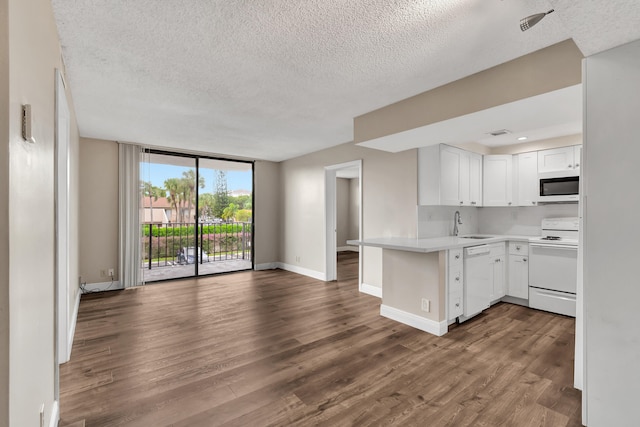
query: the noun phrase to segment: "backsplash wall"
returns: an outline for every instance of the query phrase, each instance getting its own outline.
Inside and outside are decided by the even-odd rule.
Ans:
[[[524,207],[488,207],[478,208],[478,233],[490,234],[530,235],[535,236],[540,235],[541,229],[541,222],[543,218],[569,217],[578,217],[578,203],[572,204],[551,204],[538,206]]]
[[[535,236],[540,235],[540,226],[543,218],[565,217],[578,217],[578,204],[549,204],[540,206],[524,207],[484,207],[478,208],[470,207],[430,206],[417,206],[418,230],[418,238],[432,238],[452,235],[454,214],[456,210],[460,211],[463,224],[459,226],[459,234],[495,234],[526,235]]]
[[[447,236],[452,235],[454,214],[456,210],[460,211],[462,223],[459,227],[459,235],[478,233],[478,208],[472,207],[431,206],[417,206],[418,230],[418,238],[429,238]]]

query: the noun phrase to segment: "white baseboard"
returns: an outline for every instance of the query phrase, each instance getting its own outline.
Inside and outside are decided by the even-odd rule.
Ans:
[[[276,262],[273,262],[269,263],[255,264],[254,269],[255,271],[268,270],[277,269],[278,267],[278,263]]]
[[[67,338],[68,338],[68,345],[67,349],[68,349],[67,353],[69,360],[71,355],[75,331],[81,296],[81,292],[77,292],[76,299],[74,306],[73,313],[72,311],[71,325],[70,325]]]
[[[59,404],[57,400],[53,402],[50,421],[49,426],[52,427],[57,427],[60,419],[59,406]]]
[[[337,252],[342,252],[346,251],[355,252],[359,252],[360,248],[359,246],[343,246],[341,247],[337,247]]]
[[[119,280],[117,281],[113,281],[93,283],[86,284],[84,288],[84,292],[87,293],[96,292],[107,291],[123,289],[123,288]]]
[[[415,328],[432,334],[438,336],[444,335],[448,330],[448,326],[446,321],[438,322],[407,312],[382,304],[380,308],[380,315]]]
[[[370,285],[365,283],[362,283],[359,290],[362,293],[364,293],[375,297],[382,298],[382,288],[377,286]]]
[[[326,275],[324,272],[320,272],[313,270],[293,265],[279,262],[278,264],[278,268],[288,271],[307,276],[322,281],[326,281]]]

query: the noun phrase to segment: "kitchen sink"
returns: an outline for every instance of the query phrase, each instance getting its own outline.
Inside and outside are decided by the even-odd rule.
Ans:
[[[470,236],[458,236],[459,238],[472,239],[486,239],[494,237],[492,236],[479,236],[474,235]]]

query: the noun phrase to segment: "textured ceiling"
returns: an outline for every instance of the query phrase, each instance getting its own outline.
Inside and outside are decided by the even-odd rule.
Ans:
[[[640,9],[637,0],[622,1],[586,0],[302,0],[243,1],[239,0],[52,0],[81,136],[133,142],[267,160],[283,160],[352,140],[354,117],[572,37],[585,56],[640,37]],[[526,33],[519,30],[519,18],[555,7],[556,11]]]

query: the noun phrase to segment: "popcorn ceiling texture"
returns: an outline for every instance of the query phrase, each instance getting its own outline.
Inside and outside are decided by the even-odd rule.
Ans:
[[[82,136],[194,150],[259,159],[279,161],[353,140],[353,118],[365,113],[572,37],[584,54],[591,54],[623,42],[640,38],[638,0],[623,1],[521,0],[276,0],[254,1],[224,0],[53,0],[68,76]],[[557,10],[524,34],[519,29],[519,18],[553,8]]]

